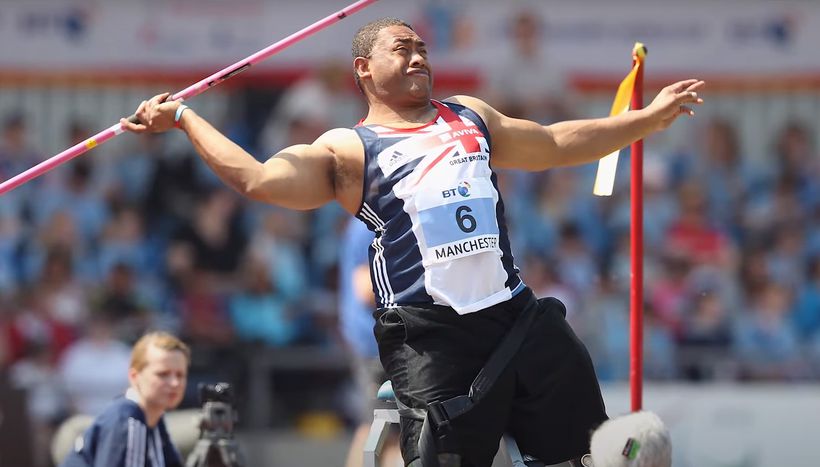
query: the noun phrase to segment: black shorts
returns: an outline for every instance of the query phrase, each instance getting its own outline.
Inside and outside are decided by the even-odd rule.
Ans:
[[[400,401],[410,407],[424,409],[429,402],[446,399],[467,393],[471,383],[521,311],[527,307],[537,306],[540,312],[518,352],[483,400],[474,409],[453,421],[450,433],[440,440],[439,452],[460,453],[463,466],[489,467],[498,448],[500,438],[504,432],[512,433],[522,453],[531,455],[550,465],[579,457],[588,452],[591,432],[607,418],[600,390],[588,352],[567,323],[563,304],[555,298],[536,300],[531,291],[527,289],[510,300],[474,313],[459,316],[452,308],[440,306],[407,306],[377,310],[375,331],[382,363]],[[417,445],[422,421],[401,418],[401,448],[406,465],[419,456]]]

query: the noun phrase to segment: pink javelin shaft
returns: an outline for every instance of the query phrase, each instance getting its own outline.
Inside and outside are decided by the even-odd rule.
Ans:
[[[378,0],[360,0],[273,44],[174,94],[167,99],[169,101],[184,100],[200,94],[210,88],[246,70],[251,66],[264,60],[299,41],[357,12]],[[23,172],[5,181],[0,184],[0,196],[76,157],[124,132],[122,125],[118,123]],[[136,122],[136,117],[132,115],[129,120]]]

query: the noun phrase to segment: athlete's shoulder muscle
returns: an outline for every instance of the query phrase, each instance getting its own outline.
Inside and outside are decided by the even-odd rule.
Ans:
[[[485,123],[491,132],[498,119],[499,113],[491,106],[481,99],[472,96],[462,95],[455,95],[443,100],[443,102],[449,102],[459,104],[464,106],[475,112]]]
[[[332,154],[334,159],[333,180],[336,200],[349,212],[356,213],[361,203],[361,199],[364,168],[364,144],[354,129],[339,128],[327,132],[320,137],[315,144],[325,145]]]
[[[313,144],[326,148],[333,154],[344,156],[357,155],[362,152],[363,148],[360,139],[354,130],[349,128],[336,128],[328,131],[321,135]]]

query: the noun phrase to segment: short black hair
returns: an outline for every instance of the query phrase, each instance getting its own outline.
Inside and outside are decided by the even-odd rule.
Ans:
[[[379,31],[387,27],[396,26],[403,26],[413,30],[412,26],[405,22],[399,19],[391,17],[387,17],[372,21],[366,24],[359,29],[354,36],[351,49],[353,58],[361,57],[370,58]],[[354,69],[354,80],[361,91],[362,89],[358,75]]]

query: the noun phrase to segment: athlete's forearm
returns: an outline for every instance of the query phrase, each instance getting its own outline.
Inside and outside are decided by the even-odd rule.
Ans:
[[[191,109],[187,109],[182,115],[179,122],[181,128],[188,136],[198,154],[219,177],[228,185],[241,194],[248,196],[258,184],[258,178],[263,165],[235,143],[221,133]]]
[[[582,164],[595,161],[648,135],[655,129],[656,125],[650,115],[640,109],[612,117],[597,119],[567,121],[554,124],[546,127],[552,134],[555,144],[552,165],[561,166]]]

